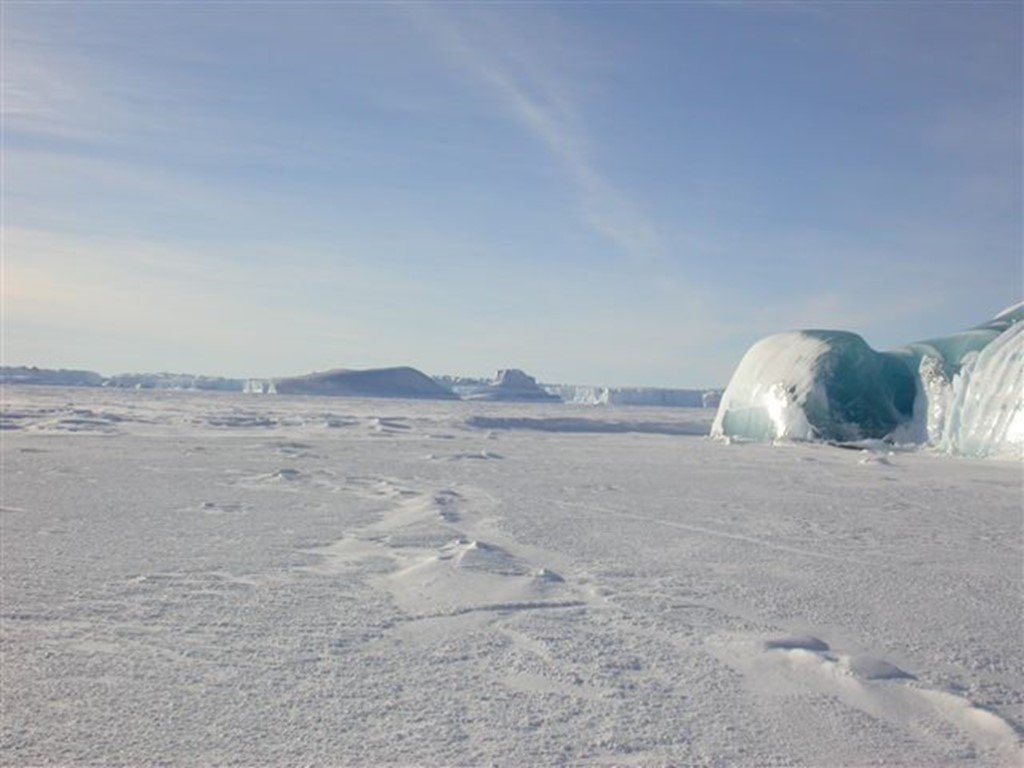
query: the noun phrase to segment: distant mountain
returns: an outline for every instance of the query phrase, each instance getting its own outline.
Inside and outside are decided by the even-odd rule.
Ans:
[[[294,394],[340,396],[458,400],[457,394],[423,373],[411,367],[393,367],[388,368],[361,370],[338,369],[295,377],[277,379],[274,383],[278,394]]]

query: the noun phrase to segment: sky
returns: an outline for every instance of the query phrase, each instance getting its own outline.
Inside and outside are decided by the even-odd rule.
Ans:
[[[4,364],[92,369],[102,372],[168,371],[237,376],[283,376],[324,369],[411,365],[433,374],[485,375],[516,366],[546,382],[681,387],[724,386],[746,348],[764,335],[800,327],[855,330],[879,350],[981,323],[1022,297],[1022,5],[1016,2],[643,3],[17,2],[2,2],[2,355]]]

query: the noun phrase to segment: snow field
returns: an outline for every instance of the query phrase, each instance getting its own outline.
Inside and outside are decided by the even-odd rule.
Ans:
[[[0,657],[0,751],[5,765],[205,763],[356,765],[1011,765],[1019,763],[1024,704],[1020,563],[1022,553],[1020,464],[899,452],[870,453],[815,445],[726,445],[704,439],[713,412],[612,408],[598,414],[572,406],[321,399],[11,387],[4,394]]]

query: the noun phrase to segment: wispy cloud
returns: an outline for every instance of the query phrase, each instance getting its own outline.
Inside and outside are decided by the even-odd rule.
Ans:
[[[592,159],[589,138],[578,108],[557,79],[538,62],[543,60],[542,52],[508,34],[477,24],[469,13],[451,14],[438,7],[417,4],[405,7],[412,18],[433,37],[437,44],[457,65],[491,90],[506,110],[550,151],[579,193],[583,218],[591,228],[629,257],[642,261],[660,260],[664,253],[664,246],[655,225],[624,192],[603,174]]]
[[[265,166],[288,166],[304,158],[291,144],[268,131],[236,119],[218,107],[219,93],[193,73],[166,71],[145,62],[127,67],[112,54],[96,55],[106,40],[85,42],[70,35],[65,27],[57,26],[46,34],[30,29],[36,22],[5,27],[0,42],[0,88],[0,119],[13,147],[20,138],[29,138],[37,152],[50,151],[54,157],[119,157],[124,163],[159,165],[171,155],[185,153],[194,158],[259,162]],[[182,54],[173,40],[166,44],[176,57]]]
[[[189,118],[184,101],[176,97],[167,85],[146,82],[137,74],[113,67],[88,55],[88,50],[72,44],[63,44],[58,36],[50,38],[16,29],[4,31],[2,43],[2,117],[7,131],[50,138],[95,142],[124,141],[134,135],[151,134],[157,129],[168,135],[180,130]]]
[[[9,33],[3,39],[2,105],[0,114],[7,130],[71,138],[91,137],[96,134],[94,121],[110,114],[109,105],[90,85],[90,78],[82,77],[82,68],[69,61],[57,62],[54,52],[41,53],[44,43]]]

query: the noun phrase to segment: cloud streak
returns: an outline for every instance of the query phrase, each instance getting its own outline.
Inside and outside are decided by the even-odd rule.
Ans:
[[[418,5],[405,7],[415,22],[428,32],[441,50],[451,57],[459,68],[487,87],[514,118],[551,153],[579,193],[583,218],[590,228],[628,257],[641,262],[660,261],[664,255],[664,244],[654,224],[623,191],[610,181],[595,164],[589,150],[589,141],[577,107],[546,71],[532,63],[541,58],[539,50],[521,48],[521,43],[510,36],[469,28],[469,14],[461,14],[458,21],[438,7]]]

